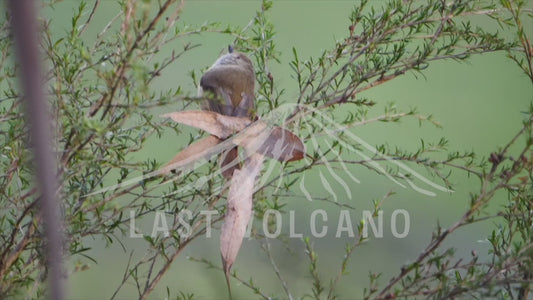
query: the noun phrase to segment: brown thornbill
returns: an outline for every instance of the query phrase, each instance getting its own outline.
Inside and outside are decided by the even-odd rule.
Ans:
[[[252,117],[255,99],[254,95],[255,75],[253,65],[249,58],[244,54],[239,52],[234,52],[230,45],[229,53],[218,58],[212,66],[205,73],[200,80],[199,97],[204,95],[209,98],[204,104],[202,108],[205,110],[213,111],[223,115],[238,117]],[[238,161],[238,150],[236,146],[222,153],[220,166],[224,177],[231,178],[235,171],[241,167]],[[231,290],[229,280],[231,266],[233,262],[227,262],[224,254],[223,246],[221,245],[223,265],[229,296],[231,299]],[[226,230],[221,231],[223,234],[229,232],[227,227],[232,218],[226,218],[224,225]],[[242,212],[237,215],[244,214],[249,220],[251,209],[251,207],[246,207],[250,212]],[[228,210],[233,209],[233,204],[228,202]],[[240,247],[242,240],[242,236],[237,247],[237,252]],[[254,175],[251,185],[253,189]],[[251,198],[248,203],[251,205]],[[247,225],[243,225],[245,229]]]
[[[229,53],[224,55],[217,59],[213,65],[205,72],[200,81],[199,96],[204,96],[208,98],[205,102],[202,107],[205,110],[213,111],[223,115],[238,117],[246,117],[251,118],[253,113],[255,97],[254,98],[255,75],[253,65],[249,58],[245,54],[238,52],[234,52],[232,47],[229,47]],[[222,154],[221,161],[222,174],[228,179],[232,176],[234,170],[239,168],[239,164],[236,160],[239,151],[235,147]],[[228,165],[233,167],[226,167]]]
[[[203,111],[185,111],[168,113],[162,116],[183,124],[196,127],[207,132],[209,136],[193,143],[181,151],[166,165],[160,170],[160,174],[167,174],[174,169],[183,169],[201,159],[223,152],[221,171],[226,178],[230,178],[226,213],[221,231],[220,242],[221,257],[229,295],[231,300],[230,277],[231,268],[237,257],[249,221],[252,216],[253,196],[255,188],[255,180],[259,176],[265,156],[283,162],[301,160],[305,154],[305,146],[298,136],[287,129],[258,118],[251,118],[254,114],[254,73],[252,63],[244,54],[235,52],[230,49],[230,53],[220,57],[201,79],[200,95],[206,98]],[[242,147],[245,159],[241,170],[238,158],[237,146]]]

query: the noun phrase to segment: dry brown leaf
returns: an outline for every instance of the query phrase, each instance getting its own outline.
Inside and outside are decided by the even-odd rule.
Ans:
[[[252,122],[248,118],[227,116],[209,111],[184,111],[161,115],[180,123],[196,127],[205,131],[212,135],[192,144],[175,156],[160,172],[164,174],[178,167],[185,166],[201,158],[230,149],[224,156],[221,166],[223,174],[227,177],[231,177],[226,215],[221,231],[220,250],[227,283],[229,288],[229,273],[239,251],[252,211],[252,199],[255,180],[261,169],[265,156],[282,161],[292,161],[302,159],[305,153],[305,147],[302,141],[290,131],[277,126],[270,126],[262,121]],[[238,170],[238,149],[229,147],[232,143],[244,148],[246,152],[251,154],[245,161],[241,170]],[[223,141],[234,133],[240,133],[230,139]]]
[[[168,163],[164,167],[160,169],[160,174],[167,174],[174,169],[186,167],[188,165],[193,163],[202,158],[207,158],[214,154],[213,151],[215,146],[216,146],[223,141],[215,136],[211,135],[190,145],[181,151]]]
[[[238,158],[238,149],[239,148],[235,147],[227,151],[223,152],[220,161],[220,169],[222,173],[223,176],[227,179],[231,178],[231,177],[236,169],[240,169],[240,162]]]
[[[282,162],[287,162],[299,160],[303,158],[305,154],[305,147],[302,140],[290,131],[277,126],[275,126],[266,140],[257,151],[259,153]]]
[[[229,280],[230,269],[235,261],[248,225],[252,212],[252,199],[255,180],[261,169],[264,158],[261,154],[253,153],[245,162],[241,170],[235,170],[232,177],[228,194],[228,201],[226,215],[221,229],[220,248],[224,272],[226,276],[226,280]]]
[[[224,140],[233,134],[240,132],[240,134],[232,138],[231,142],[242,147],[256,151],[268,157],[284,162],[288,162],[298,160],[303,158],[305,154],[305,147],[302,141],[289,130],[276,126],[271,126],[260,120],[253,123],[248,118],[227,116],[210,111],[182,111],[180,112],[174,112],[162,115],[179,123],[199,128]],[[230,168],[226,175],[230,175],[234,168]],[[269,135],[265,135],[265,131],[269,131]]]
[[[201,129],[221,139],[226,139],[231,135],[242,130],[251,123],[251,119],[244,117],[234,117],[222,115],[211,111],[182,111],[178,112],[174,112],[162,115],[160,116],[166,118],[171,118],[173,121]]]
[[[246,149],[250,152],[257,152],[271,158],[284,162],[299,160],[303,158],[305,154],[305,147],[302,140],[290,131],[277,126],[270,127],[265,123],[261,121],[257,121],[243,131],[232,139],[233,143]]]

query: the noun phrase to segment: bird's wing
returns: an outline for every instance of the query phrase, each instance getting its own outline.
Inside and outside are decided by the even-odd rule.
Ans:
[[[209,92],[213,98],[208,100],[206,106],[207,110],[217,112],[226,115],[232,115],[234,107],[233,102],[238,103],[240,102],[240,95],[235,95],[231,94],[233,79],[227,74],[231,74],[231,70],[228,70],[229,66],[227,67],[220,67],[208,70],[202,77],[200,81],[200,86],[203,92]],[[239,99],[231,99],[237,96]]]

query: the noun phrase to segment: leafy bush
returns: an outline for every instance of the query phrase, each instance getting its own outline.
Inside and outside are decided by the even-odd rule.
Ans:
[[[173,262],[192,241],[206,232],[206,216],[200,212],[210,208],[224,214],[224,183],[214,162],[192,172],[181,172],[168,176],[151,176],[164,162],[149,160],[132,163],[128,158],[145,147],[148,139],[170,130],[183,135],[181,127],[154,116],[154,110],[165,109],[169,103],[180,103],[184,109],[201,99],[185,93],[181,85],[157,92],[152,86],[155,79],[169,66],[197,47],[187,37],[206,32],[234,36],[235,48],[252,56],[256,67],[258,115],[265,115],[291,101],[297,103],[283,120],[284,125],[294,129],[308,144],[308,156],[304,162],[284,165],[283,171],[261,186],[255,194],[254,212],[259,219],[269,209],[282,210],[284,203],[282,194],[271,192],[276,189],[288,191],[297,186],[299,178],[317,166],[361,165],[407,185],[416,178],[401,173],[393,162],[423,167],[444,186],[452,188],[447,179],[451,172],[462,172],[479,179],[479,185],[472,188],[468,207],[461,218],[448,228],[439,227],[415,260],[405,265],[387,282],[380,281],[380,274],[371,273],[369,286],[362,298],[385,299],[418,297],[440,299],[497,297],[527,299],[533,277],[533,158],[532,143],[533,103],[525,113],[521,130],[509,138],[508,144],[484,158],[472,153],[461,153],[447,149],[445,140],[433,145],[423,144],[417,151],[409,152],[382,146],[365,159],[354,161],[343,159],[342,153],[365,148],[350,138],[349,128],[379,121],[395,122],[408,117],[439,124],[414,110],[399,111],[391,105],[377,118],[367,119],[368,112],[377,109],[373,101],[360,96],[362,92],[409,73],[421,74],[436,60],[467,60],[474,55],[498,51],[505,52],[533,82],[532,47],[524,24],[532,14],[525,1],[418,1],[358,2],[351,13],[348,34],[317,57],[302,59],[295,48],[290,64],[299,94],[296,100],[286,99],[283,90],[278,90],[268,65],[279,58],[273,26],[268,14],[272,2],[264,1],[248,26],[239,28],[216,23],[188,25],[178,20],[184,8],[182,1],[168,0],[157,2],[117,1],[121,10],[92,41],[85,34],[101,1],[90,7],[83,1],[73,15],[69,30],[59,39],[52,36],[49,19],[42,20],[41,49],[47,66],[45,86],[54,116],[54,126],[58,139],[56,149],[61,190],[58,194],[64,216],[67,254],[72,257],[83,256],[90,258],[86,237],[103,237],[108,243],[121,242],[130,232],[130,221],[158,211],[176,215],[185,210],[193,212],[188,224],[181,223],[175,218],[168,236],[144,236],[152,251],[137,261],[131,260],[113,298],[126,283],[134,283],[142,300],[152,292]],[[0,86],[2,90],[0,125],[2,151],[0,185],[0,292],[1,298],[30,297],[40,298],[44,294],[46,274],[42,231],[36,207],[39,196],[33,180],[32,154],[28,146],[27,127],[23,117],[21,92],[17,90],[17,71],[9,25],[10,13],[0,22]],[[488,262],[473,252],[470,260],[456,259],[453,249],[443,249],[443,242],[461,228],[493,217],[504,221],[487,236],[492,248]],[[347,262],[366,239],[361,234],[354,244],[348,246],[338,275],[324,283],[317,264],[318,256],[308,238],[304,240],[310,263],[311,287],[308,294],[315,299],[347,297],[336,293],[336,285],[347,271]],[[502,27],[501,32],[493,33],[469,22],[471,16],[491,19]],[[482,213],[500,191],[508,194],[508,201],[492,215]],[[321,151],[314,142],[319,134],[335,132],[337,141],[331,143],[328,151]],[[234,277],[262,298],[270,298],[253,280],[246,280],[233,273]],[[286,294],[282,298],[293,298],[271,256],[267,251]],[[181,49],[160,55],[174,41],[183,41]],[[177,234],[188,225],[192,232],[186,237]],[[445,159],[434,159],[434,151],[444,154]],[[378,216],[381,204],[376,201],[374,218]],[[180,293],[175,298],[193,298],[190,294]],[[77,265],[75,271],[85,270],[89,265]],[[55,7],[63,3],[44,3],[46,7]],[[335,130],[334,124],[341,124],[345,131]],[[200,260],[218,269],[217,263]],[[375,162],[382,162],[386,167],[378,167]]]

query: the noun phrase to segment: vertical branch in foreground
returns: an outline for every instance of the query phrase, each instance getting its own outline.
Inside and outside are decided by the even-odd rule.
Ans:
[[[64,299],[61,276],[62,243],[59,204],[55,196],[58,186],[56,175],[57,166],[52,150],[52,143],[51,124],[43,91],[41,84],[42,80],[39,55],[38,30],[34,0],[11,0],[8,5],[11,10],[11,19],[17,55],[20,66],[20,82],[26,103],[27,119],[29,123],[29,133],[35,157],[37,180],[40,193],[39,201],[41,217],[44,226],[45,238],[45,251],[50,289],[49,298],[57,300]]]

